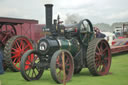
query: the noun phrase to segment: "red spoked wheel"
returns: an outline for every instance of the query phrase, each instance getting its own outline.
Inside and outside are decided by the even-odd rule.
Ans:
[[[15,72],[20,70],[20,63],[22,55],[28,50],[31,49],[33,49],[33,46],[31,42],[27,37],[23,36],[15,36],[11,37],[8,41],[5,46],[4,52],[5,62],[10,69]]]
[[[6,45],[4,44],[13,36],[17,34],[16,31],[16,29],[14,25],[13,24],[3,23],[5,24],[0,24],[0,41],[2,45]]]
[[[87,64],[90,72],[94,75],[98,76],[99,75],[100,76],[108,74],[111,64],[111,51],[107,41],[103,39],[95,38],[97,39],[92,40],[89,44],[87,52]]]
[[[23,56],[21,59],[21,66],[20,64],[21,70],[20,71],[23,78],[28,81],[34,80],[38,80],[42,75],[44,71],[44,69],[40,67],[41,65],[40,66],[41,62],[41,58],[39,56],[37,51],[35,50],[28,50]]]
[[[3,51],[5,50],[3,50],[6,43],[11,37],[17,34],[16,31],[16,30],[13,24],[3,23],[5,24],[0,24],[0,46],[2,50],[1,49],[3,55],[4,54]],[[4,56],[3,59],[3,66],[5,71],[7,68],[7,64],[6,66],[5,60],[6,60]]]
[[[74,64],[72,56],[68,51],[64,50],[60,50],[56,51],[53,55],[51,60],[50,67],[51,75],[53,79],[54,80],[58,83],[63,83],[64,73],[63,75],[63,71],[62,56],[62,52],[64,52],[65,64],[65,72],[66,76],[65,80],[67,83],[70,79],[71,80],[74,70]]]

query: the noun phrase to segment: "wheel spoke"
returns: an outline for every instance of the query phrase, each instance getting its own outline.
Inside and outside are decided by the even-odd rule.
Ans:
[[[67,56],[65,64],[66,63],[70,62],[69,61],[69,56],[68,58]]]
[[[28,45],[26,45],[23,50],[26,51],[24,50],[30,46]]]
[[[13,56],[12,55],[11,59],[16,58],[19,56],[17,55]]]
[[[20,47],[22,50],[23,41],[24,40],[20,40]]]
[[[31,75],[32,79],[34,76],[34,72],[32,68],[32,77]]]
[[[59,71],[57,74],[57,75],[61,75],[60,74],[62,70],[60,68]]]
[[[35,75],[36,77],[36,73],[34,69],[33,68],[33,72]]]
[[[31,58],[31,57],[29,55],[27,58],[27,63],[29,61],[32,65]]]
[[[21,49],[21,48],[17,40],[15,41],[19,49]]]
[[[100,50],[102,53],[103,49],[103,42],[101,42],[100,45]]]
[[[17,51],[17,49],[11,48],[12,50]]]
[[[18,52],[11,52],[11,54],[16,54]]]
[[[100,65],[99,61],[98,63],[97,61],[96,67],[98,68]]]
[[[105,69],[106,65],[105,67],[105,63],[102,64],[104,69]]]
[[[22,45],[22,49],[24,52],[25,43],[23,41]]]
[[[97,52],[96,53],[97,56],[101,56],[101,54]]]
[[[36,68],[38,67],[34,68],[38,71],[38,74],[40,72],[40,68]]]
[[[103,48],[103,53],[107,51],[108,50],[107,46],[104,50]]]
[[[28,77],[29,76],[31,72],[31,68],[28,73]]]
[[[15,64],[16,66],[18,62],[19,64],[20,59],[19,57]]]
[[[97,57],[95,57],[95,61],[98,61],[100,59]]]
[[[101,49],[97,46],[96,48],[101,56],[101,53],[102,55]]]
[[[102,67],[101,63],[99,66],[99,73],[101,71]]]
[[[14,46],[17,50],[18,47],[16,43],[14,43]]]
[[[106,51],[108,50],[107,46],[103,51],[103,55],[106,55]]]
[[[16,57],[13,61],[14,64],[17,59]]]

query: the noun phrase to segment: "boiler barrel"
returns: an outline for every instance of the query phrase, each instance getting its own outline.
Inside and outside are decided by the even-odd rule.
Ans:
[[[65,50],[69,50],[67,51],[71,52],[72,56],[75,56],[76,54],[76,52],[77,54],[80,49],[80,45],[77,39],[74,38],[69,40],[65,38],[61,38],[63,37],[59,38],[55,39],[56,38],[52,38],[48,37],[50,38],[46,37],[48,38],[42,38],[39,43],[38,45],[38,49],[40,53],[48,55],[46,54],[51,55],[53,55],[55,52],[56,51],[60,49]]]

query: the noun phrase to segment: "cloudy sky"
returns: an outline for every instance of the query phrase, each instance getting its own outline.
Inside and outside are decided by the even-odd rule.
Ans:
[[[40,23],[45,23],[45,9],[43,5],[46,3],[53,3],[54,5],[54,18],[59,14],[61,15],[61,19],[64,21],[67,17],[69,15],[73,15],[71,14],[77,15],[81,18],[87,18],[91,20],[93,24],[94,23],[99,23],[103,22],[104,23],[108,23],[110,24],[114,22],[123,22],[128,21],[128,0],[0,0],[0,17],[10,17],[19,18],[34,19],[39,20]]]

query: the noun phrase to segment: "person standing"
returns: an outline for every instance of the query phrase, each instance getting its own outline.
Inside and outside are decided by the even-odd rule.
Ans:
[[[3,56],[1,52],[0,53],[0,74],[3,74],[4,73],[3,66],[3,62],[2,64],[3,58]]]

